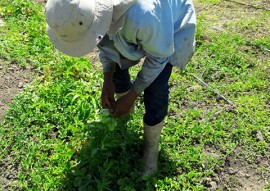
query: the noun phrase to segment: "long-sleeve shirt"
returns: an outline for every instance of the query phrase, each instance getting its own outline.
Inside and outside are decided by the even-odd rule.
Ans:
[[[133,85],[135,92],[139,94],[152,83],[161,72],[168,62],[173,65],[178,67],[183,70],[193,55],[195,44],[195,32],[196,18],[192,0],[138,0],[125,10],[120,16],[118,15],[114,24],[119,28],[113,32],[108,32],[106,36],[102,39],[98,45],[100,52],[100,60],[103,66],[103,72],[113,71],[116,63],[123,69],[126,69],[139,63],[140,59],[145,57],[145,59],[141,69],[136,78]]]

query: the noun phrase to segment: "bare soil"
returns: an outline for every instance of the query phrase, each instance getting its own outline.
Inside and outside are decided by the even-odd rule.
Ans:
[[[269,157],[270,152],[269,151],[264,155],[259,155],[251,157],[252,161],[248,160],[247,157],[248,154],[246,150],[240,147],[236,147],[233,153],[222,158],[214,148],[207,148],[204,150],[204,154],[218,159],[222,159],[223,163],[220,169],[216,169],[214,175],[207,180],[205,184],[208,188],[207,190],[223,190],[246,191],[261,191],[265,189],[266,183],[270,181],[270,162]]]
[[[242,148],[236,148],[234,152],[226,157],[224,164],[222,165],[222,169],[217,169],[215,175],[207,181],[206,185],[208,185],[208,190],[224,190],[247,191],[260,191],[264,189],[266,185],[266,182],[270,182],[270,152],[264,156],[256,156],[254,162],[248,162],[243,156]],[[10,64],[3,60],[0,60],[0,120],[3,118],[10,102],[11,102],[14,96],[23,91],[24,87],[33,80],[35,72],[32,67],[19,67],[16,63]],[[246,6],[244,7],[239,3],[229,0],[227,0],[227,3],[231,3],[236,7],[241,7],[248,10],[250,8],[254,11],[254,9],[270,9],[269,5],[264,1],[256,1],[256,6],[255,4],[250,7]],[[4,186],[14,181],[14,177],[16,177],[16,170],[9,169],[8,176],[4,179],[0,177],[0,182]],[[216,150],[212,148],[205,148],[205,154],[215,157],[220,157]],[[89,56],[93,62],[97,61],[97,52],[95,52]],[[46,4],[46,0],[35,0],[42,5]],[[197,7],[199,13],[203,9],[208,7]],[[268,171],[264,171],[263,175],[260,170],[261,168],[268,169]],[[250,0],[245,3],[248,4],[253,4]],[[0,19],[0,25],[4,24]],[[225,18],[229,20],[229,17]]]
[[[0,59],[0,120],[2,119],[5,114],[8,107],[8,105],[12,100],[13,97],[23,90],[25,86],[33,80],[33,77],[34,73],[33,68],[29,67],[21,67],[16,64],[17,63],[8,64],[4,61]]]

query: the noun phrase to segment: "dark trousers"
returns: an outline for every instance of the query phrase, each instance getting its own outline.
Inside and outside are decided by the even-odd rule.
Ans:
[[[174,67],[169,63],[167,63],[167,64],[163,70],[153,82],[144,91],[144,104],[145,106],[144,123],[150,126],[156,125],[157,124],[161,122],[166,116],[168,111],[169,95],[169,88],[168,81],[170,77],[172,71],[172,67]],[[116,63],[115,71],[113,77],[113,82],[115,87],[115,91],[118,93],[123,93],[128,91],[131,89],[132,85],[128,69],[122,70]]]

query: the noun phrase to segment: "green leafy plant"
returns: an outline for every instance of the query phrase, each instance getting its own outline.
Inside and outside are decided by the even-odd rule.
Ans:
[[[21,65],[32,65],[38,69],[39,75],[24,91],[16,96],[0,126],[0,170],[3,180],[9,179],[8,183],[0,181],[0,189],[23,190],[144,190],[191,190],[196,191],[210,189],[216,183],[219,189],[235,189],[239,184],[237,177],[225,179],[228,168],[234,158],[264,175],[269,175],[268,167],[261,163],[270,152],[269,119],[269,50],[268,20],[269,12],[256,10],[256,15],[249,19],[228,19],[237,12],[229,2],[217,1],[196,1],[195,5],[198,9],[197,45],[195,54],[184,73],[174,69],[170,81],[171,87],[169,112],[162,134],[160,148],[159,171],[154,177],[142,178],[140,172],[143,166],[141,159],[143,144],[142,116],[144,112],[143,101],[140,97],[136,103],[136,113],[116,119],[112,118],[110,113],[100,107],[100,94],[102,83],[102,72],[92,66],[86,58],[71,58],[63,55],[53,48],[46,34],[43,7],[29,0],[18,0],[12,1],[2,0],[0,4],[0,13],[6,24],[1,28],[0,39],[0,58]],[[216,91],[233,101],[232,105],[216,94]],[[269,178],[264,186],[265,190],[269,190]],[[130,70],[133,77],[139,68]],[[254,35],[254,28],[261,26],[260,30]],[[194,75],[199,77],[205,84],[197,80]],[[237,3],[239,10],[244,9]],[[230,13],[233,8],[234,14],[226,15]],[[254,173],[258,179],[263,178]],[[229,17],[223,20],[224,15]],[[218,177],[223,178],[221,183]],[[242,14],[247,12],[237,11]],[[259,161],[258,156],[263,157]]]

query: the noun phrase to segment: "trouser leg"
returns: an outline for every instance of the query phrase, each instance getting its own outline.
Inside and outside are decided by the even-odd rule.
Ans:
[[[131,88],[132,87],[132,83],[130,78],[129,69],[121,69],[116,63],[115,71],[113,75],[113,81],[115,89],[115,98],[116,100],[125,95],[126,95]],[[135,112],[135,102],[130,109],[130,111],[129,113],[131,114]]]
[[[169,88],[168,81],[170,77],[172,69],[172,65],[168,63],[164,69],[157,78],[144,92],[144,99],[145,107],[146,111],[144,117],[144,143],[143,160],[145,164],[143,174],[146,175],[150,175],[157,171],[158,167],[159,142],[162,129],[164,123],[163,121],[166,115],[167,115],[168,105]]]
[[[129,69],[121,69],[118,64],[116,64],[115,69],[115,71],[113,75],[113,83],[115,88],[115,92],[118,93],[124,93],[130,90],[132,86],[132,83],[130,78]]]
[[[144,121],[147,125],[152,126],[157,124],[161,122],[166,116],[168,111],[169,95],[169,88],[168,81],[170,77],[172,69],[172,64],[168,63],[163,70],[159,75],[153,82],[151,85],[144,90],[144,102],[145,108]]]

